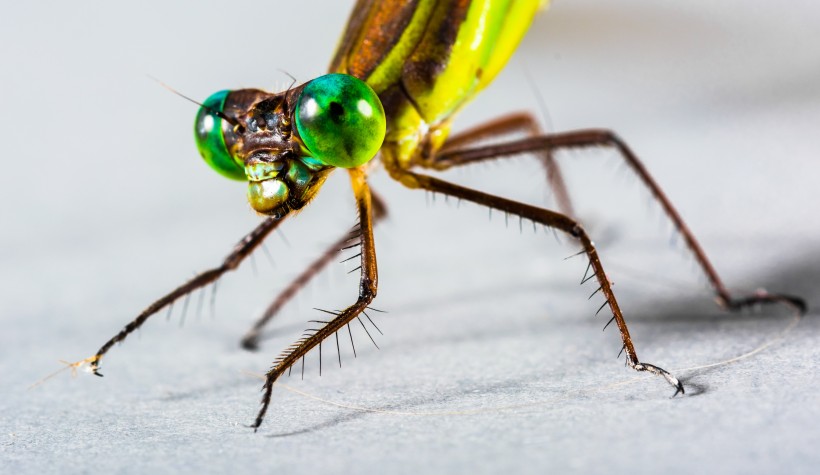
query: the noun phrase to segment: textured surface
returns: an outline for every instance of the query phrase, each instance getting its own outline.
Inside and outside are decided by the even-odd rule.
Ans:
[[[404,190],[379,173],[372,181],[391,206],[391,219],[376,231],[381,278],[378,320],[377,351],[360,327],[353,327],[358,359],[343,338],[340,370],[333,341],[324,347],[321,379],[315,353],[277,391],[267,419],[259,434],[245,428],[257,410],[259,373],[317,314],[312,307],[339,308],[352,300],[358,284],[346,265],[334,265],[288,306],[259,353],[240,351],[237,340],[275,292],[355,220],[345,177],[333,175],[315,203],[268,242],[274,265],[262,254],[221,282],[211,318],[209,297],[191,299],[182,329],[180,303],[166,323],[164,312],[103,361],[104,378],[60,376],[29,392],[27,386],[60,366],[55,360],[85,358],[154,298],[218,260],[257,220],[244,201],[244,186],[212,173],[197,156],[191,130],[196,107],[164,91],[144,75],[152,74],[196,99],[226,87],[285,87],[289,81],[280,68],[303,80],[323,73],[348,7],[340,2],[294,2],[278,11],[273,1],[243,24],[255,2],[237,6],[235,18],[218,2],[186,12],[172,4],[54,3],[45,15],[22,2],[1,17],[4,171],[0,176],[0,473],[242,473],[263,471],[283,473],[513,473],[575,472],[694,473],[706,467],[724,473],[811,473],[818,462],[820,326],[816,309],[796,325],[785,308],[727,316],[711,305],[709,293],[643,191],[606,150],[563,156],[582,218],[599,245],[642,358],[668,368],[686,380],[688,396],[674,399],[664,381],[631,373],[615,357],[620,345],[613,329],[601,332],[605,317],[591,317],[601,302],[585,300],[593,286],[578,287],[585,264],[567,239],[529,229],[479,208]],[[478,123],[503,112],[537,108],[535,88],[543,96],[553,128],[612,127],[632,144],[684,215],[732,289],[766,288],[803,294],[817,310],[820,263],[818,170],[820,107],[820,9],[815,2],[791,2],[788,10],[773,2],[695,1],[674,7],[649,1],[597,2],[564,0],[540,17],[506,72],[465,111],[457,127]],[[451,179],[534,203],[551,203],[538,166],[525,158],[446,174]],[[733,364],[686,370],[736,357],[770,342],[771,347]]]

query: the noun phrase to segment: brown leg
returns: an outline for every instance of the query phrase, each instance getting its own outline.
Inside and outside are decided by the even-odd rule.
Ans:
[[[428,176],[402,170],[388,165],[391,176],[410,188],[419,188],[469,201],[534,221],[543,225],[563,231],[578,240],[589,259],[589,265],[599,285],[597,292],[601,292],[606,300],[602,309],[608,305],[613,315],[610,322],[614,321],[619,329],[627,364],[637,371],[646,371],[664,377],[676,390],[673,396],[684,392],[684,388],[678,379],[663,369],[651,364],[640,362],[630,336],[627,326],[597,252],[590,238],[578,223],[566,215],[481,192]]]
[[[335,334],[363,312],[375,297],[377,292],[378,278],[373,232],[374,216],[371,193],[363,171],[359,169],[353,169],[349,171],[359,214],[361,230],[361,274],[358,300],[340,313],[333,313],[334,318],[314,332],[310,332],[290,346],[274,361],[273,366],[267,373],[263,387],[262,405],[252,426],[256,430],[261,425],[271,400],[273,385],[277,379],[315,347],[321,345],[322,341]]]
[[[287,287],[281,292],[267,308],[262,315],[241,340],[242,347],[249,350],[257,350],[262,330],[291,298],[338,255],[339,251],[351,246],[351,242],[359,237],[359,228],[343,236],[333,244]],[[373,225],[377,223],[388,213],[383,200],[376,194],[371,191],[373,214]]]
[[[519,112],[493,120],[449,137],[439,153],[430,160],[421,164],[422,167],[440,170],[445,170],[454,166],[463,165],[463,162],[454,161],[448,158],[447,152],[459,150],[483,140],[496,139],[515,133],[524,133],[533,137],[543,135],[543,132],[534,117],[529,112]],[[535,152],[540,153],[540,158],[545,168],[550,189],[554,194],[559,209],[567,216],[575,216],[567,188],[559,167],[554,157],[551,149],[543,149]],[[487,156],[469,163],[500,158],[496,156]]]
[[[695,237],[659,186],[651,176],[643,164],[626,144],[612,131],[600,129],[590,129],[559,133],[523,139],[502,144],[458,150],[444,150],[435,159],[450,166],[462,165],[521,153],[572,148],[611,147],[617,149],[622,157],[649,189],[684,240],[688,249],[693,253],[697,262],[707,277],[714,291],[718,305],[731,310],[738,310],[751,305],[767,303],[782,303],[790,306],[802,313],[807,309],[803,298],[789,295],[768,293],[763,291],[744,297],[733,297],[722,281]]]
[[[225,258],[220,266],[204,271],[166,295],[154,302],[129,323],[117,334],[109,340],[91,357],[73,364],[76,366],[90,362],[90,367],[94,374],[102,376],[99,372],[100,360],[114,344],[124,341],[126,337],[140,327],[150,317],[182,297],[188,295],[194,291],[214,282],[227,272],[235,269],[258,245],[262,243],[269,233],[281,223],[283,219],[268,218],[236,244],[232,252]]]

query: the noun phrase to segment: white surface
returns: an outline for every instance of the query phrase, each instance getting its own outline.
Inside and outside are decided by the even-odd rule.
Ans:
[[[226,12],[224,1],[189,9],[165,3],[55,2],[48,6],[19,3],[0,18],[3,105],[0,117],[6,167],[0,177],[0,302],[0,473],[215,473],[260,471],[286,473],[513,473],[578,472],[690,473],[703,470],[736,473],[811,473],[818,462],[818,319],[814,309],[779,341],[792,316],[778,307],[736,316],[720,313],[683,253],[668,245],[669,230],[637,184],[608,152],[572,153],[563,159],[585,223],[599,245],[642,359],[673,369],[717,363],[774,341],[774,345],[735,364],[679,373],[690,395],[670,400],[671,389],[660,379],[635,375],[614,358],[620,346],[615,330],[599,331],[605,319],[592,317],[600,302],[585,300],[593,287],[577,288],[585,264],[565,238],[527,232],[475,206],[430,201],[379,176],[372,183],[390,203],[391,219],[376,231],[381,286],[377,306],[391,312],[379,318],[378,352],[359,328],[355,362],[348,344],[342,347],[343,369],[336,368],[334,344],[326,345],[321,379],[315,352],[304,377],[283,381],[293,389],[368,412],[326,404],[279,387],[261,432],[246,429],[257,409],[259,381],[242,372],[259,372],[317,316],[312,307],[337,308],[353,301],[358,281],[336,264],[288,306],[260,353],[243,352],[236,342],[270,298],[355,219],[346,181],[339,173],[309,209],[283,227],[288,244],[275,234],[269,241],[275,268],[260,253],[255,260],[221,282],[213,320],[206,301],[199,320],[193,298],[182,330],[178,304],[169,324],[162,314],[104,359],[104,379],[62,376],[31,392],[25,387],[60,366],[55,360],[87,357],[148,303],[195,273],[219,262],[235,241],[258,221],[244,202],[244,186],[222,179],[200,162],[192,143],[193,106],[158,87],[146,74],[158,77],[189,96],[200,98],[225,87],[281,87],[289,81],[280,68],[304,81],[324,72],[350,2],[245,2]],[[612,127],[634,147],[675,202],[733,290],[762,287],[802,295],[817,309],[820,133],[820,7],[814,2],[672,2],[560,2],[540,17],[506,72],[462,114],[461,127],[537,103],[528,75],[546,101],[553,128]],[[450,179],[535,203],[550,203],[538,165],[525,158],[447,174]]]

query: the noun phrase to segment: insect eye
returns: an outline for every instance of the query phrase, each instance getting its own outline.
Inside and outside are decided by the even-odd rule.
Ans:
[[[210,167],[225,177],[237,180],[246,180],[246,177],[243,164],[236,161],[227,148],[225,137],[225,132],[232,133],[233,126],[215,114],[218,112],[222,112],[227,98],[230,93],[228,89],[213,94],[204,101],[196,116],[194,133],[197,147],[201,156]]]
[[[383,107],[376,93],[364,82],[352,76],[344,74],[329,74],[313,80],[306,85],[298,98],[295,121],[296,129],[305,146],[313,157],[328,165],[343,168],[351,168],[359,166],[372,159],[380,149],[385,137],[386,121]]]

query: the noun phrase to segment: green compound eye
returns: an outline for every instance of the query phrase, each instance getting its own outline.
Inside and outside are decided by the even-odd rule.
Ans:
[[[213,94],[204,101],[203,106],[198,111],[195,122],[195,134],[196,144],[200,154],[210,167],[225,177],[237,180],[246,180],[246,177],[243,164],[236,162],[229,152],[225,140],[225,129],[231,127],[224,120],[215,115],[214,111],[220,112],[224,111],[224,105],[230,91],[224,90]]]
[[[313,80],[305,86],[298,100],[295,120],[296,128],[303,142],[313,157],[328,165],[343,168],[352,168],[362,165],[374,157],[383,144],[386,128],[386,121],[383,107],[376,93],[364,82],[352,76],[344,74],[329,74]]]

